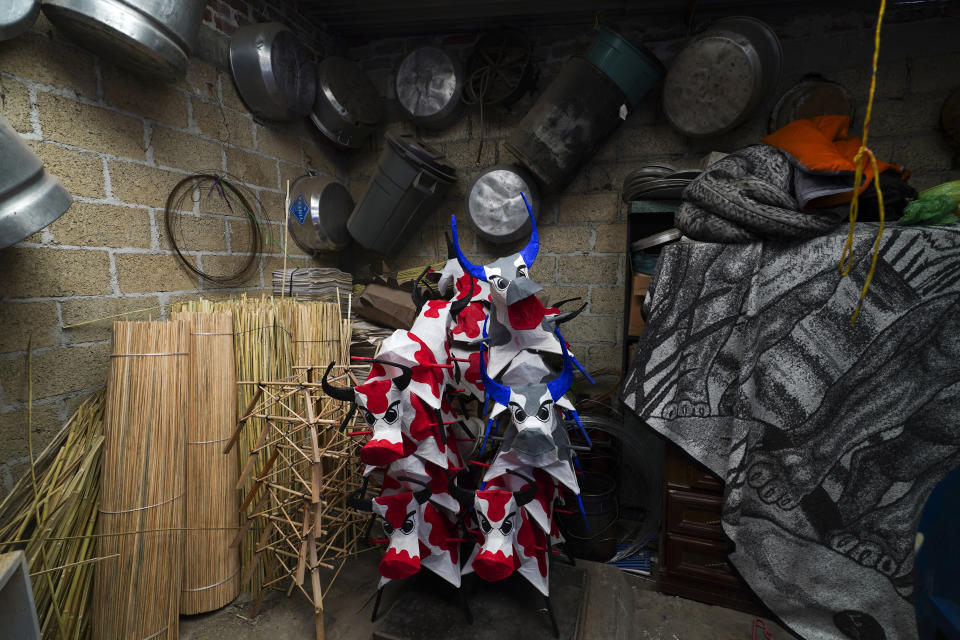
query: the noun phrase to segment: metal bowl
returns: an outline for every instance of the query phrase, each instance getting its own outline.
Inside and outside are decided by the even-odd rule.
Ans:
[[[341,57],[327,57],[317,67],[317,90],[310,117],[315,126],[328,138],[339,147],[347,149],[360,147],[373,131],[375,125],[382,119],[384,110],[382,101],[370,79],[356,63]]]
[[[510,243],[529,234],[531,226],[528,212],[521,193],[529,200],[535,219],[539,213],[540,197],[535,181],[529,172],[515,165],[499,164],[488,168],[471,183],[465,197],[465,210],[469,221],[479,236],[492,243]]]
[[[333,252],[341,250],[349,246],[351,239],[346,227],[346,222],[355,206],[349,191],[343,184],[327,176],[314,176],[306,175],[295,180],[290,186],[291,212],[288,224],[289,230],[296,244],[306,253]],[[293,212],[302,207],[300,211],[303,215],[302,222]]]
[[[458,58],[447,50],[431,46],[424,46],[416,49],[406,56],[399,67],[396,77],[396,94],[401,107],[408,117],[420,126],[437,129],[449,126],[456,120],[460,112],[464,79],[462,67]]]
[[[262,119],[276,121],[292,121],[309,115],[316,92],[316,71],[309,51],[290,30],[280,23],[271,22],[248,25],[237,30],[231,38],[230,47],[230,64],[233,78],[242,99],[253,114]]]
[[[10,39],[19,35],[31,26],[39,14],[40,8],[40,0],[4,0],[0,5],[0,41]]]

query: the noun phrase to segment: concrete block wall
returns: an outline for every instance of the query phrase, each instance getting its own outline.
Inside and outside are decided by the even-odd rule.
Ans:
[[[686,139],[668,126],[660,107],[660,91],[652,91],[563,191],[545,198],[538,221],[542,249],[532,274],[551,302],[578,296],[589,302],[586,312],[563,328],[579,359],[592,370],[620,369],[622,351],[625,256],[626,210],[619,197],[624,176],[633,170],[654,162],[696,168],[705,154],[713,150],[730,152],[764,137],[773,101],[806,74],[815,72],[846,85],[858,102],[854,130],[859,136],[869,83],[875,13],[850,11],[794,13],[757,9],[750,14],[771,24],[781,38],[784,55],[782,78],[773,98],[736,130],[710,139]],[[960,84],[960,10],[955,6],[891,8],[885,21],[878,90],[869,142],[880,158],[905,164],[913,173],[911,183],[919,189],[960,177],[960,159],[938,132],[939,110],[948,93]],[[478,264],[515,251],[521,245],[494,246],[475,237],[463,214],[466,188],[482,169],[493,164],[517,162],[502,144],[510,129],[520,121],[536,95],[526,97],[506,112],[488,107],[482,118],[478,107],[471,107],[456,124],[441,132],[418,129],[401,118],[394,90],[395,71],[406,54],[422,44],[441,44],[466,57],[477,34],[461,33],[431,37],[399,38],[353,43],[348,54],[363,65],[387,102],[390,117],[381,129],[409,132],[442,150],[460,174],[443,204],[394,261],[400,269],[445,257],[444,233],[453,214],[457,217],[463,249]],[[537,93],[543,90],[570,56],[584,54],[594,38],[589,24],[579,27],[527,29],[541,73]],[[626,36],[650,46],[667,67],[686,42],[688,27],[680,21],[647,17],[615,25]],[[369,148],[347,156],[351,190],[358,199],[375,169],[384,137],[377,135]],[[695,17],[694,29],[711,17]]]
[[[235,90],[221,47],[209,46],[211,60],[192,59],[186,79],[174,85],[145,81],[75,45],[41,16],[29,33],[0,44],[0,112],[74,197],[74,203],[58,221],[13,247],[0,250],[0,496],[27,467],[25,353],[30,336],[33,341],[33,447],[37,454],[87,395],[104,384],[108,367],[110,320],[64,330],[66,325],[138,309],[148,309],[128,319],[164,318],[167,304],[201,294],[212,299],[271,288],[271,272],[282,265],[284,182],[311,170],[342,177],[342,161],[308,123],[282,127],[255,121]],[[254,275],[235,289],[217,288],[185,270],[173,254],[164,227],[164,207],[171,188],[188,174],[205,171],[231,173],[262,206],[265,233],[270,237]],[[240,211],[230,211],[214,199],[205,197],[195,204],[189,198],[177,221],[187,248],[203,269],[221,273],[242,261],[249,231]],[[223,43],[238,25],[264,19],[284,19],[272,5],[258,2],[256,11],[241,0],[211,0],[200,40]],[[291,266],[315,265],[290,242]],[[304,33],[310,29],[301,19],[292,20]],[[310,41],[321,52],[325,45]]]

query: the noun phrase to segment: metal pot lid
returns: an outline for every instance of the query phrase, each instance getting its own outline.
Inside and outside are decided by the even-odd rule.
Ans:
[[[672,243],[680,240],[683,234],[678,228],[671,228],[661,232],[639,239],[631,244],[631,251],[642,251],[663,245]]]
[[[335,110],[348,122],[371,126],[376,124],[382,119],[384,110],[382,101],[373,83],[359,65],[347,58],[332,56],[323,60],[317,67],[317,100],[321,99],[321,92]]]
[[[448,181],[456,180],[456,169],[445,162],[446,156],[439,150],[419,140],[415,136],[408,134],[396,134],[388,132],[385,136],[388,142],[400,153],[408,157],[415,163],[420,165]]]
[[[0,4],[0,41],[14,38],[29,28],[34,22],[40,11],[40,0],[3,0]]]
[[[438,47],[424,46],[416,49],[406,56],[398,69],[396,79],[396,91],[398,100],[401,106],[411,117],[420,118],[437,115],[452,103],[459,102],[463,87],[459,77],[459,64],[450,53]]]
[[[308,115],[313,107],[317,84],[316,68],[311,59],[311,53],[290,30],[280,23],[260,23],[242,27],[235,32],[230,43],[230,62],[233,78],[245,103],[255,115],[268,120],[291,121]]]
[[[855,107],[851,94],[841,85],[818,76],[812,76],[804,79],[786,91],[779,99],[772,110],[768,125],[768,132],[772,133],[793,121],[825,115],[849,115],[852,124],[855,113]]]
[[[496,165],[489,168],[479,175],[469,187],[465,201],[466,215],[480,236],[494,243],[509,243],[524,236],[530,232],[530,221],[528,212],[521,193],[529,199],[535,218],[539,208],[539,197],[536,186],[529,174],[516,166],[510,165]]]
[[[715,33],[719,32],[739,34],[747,38],[757,53],[762,67],[762,80],[758,92],[758,105],[773,95],[779,80],[782,69],[783,52],[779,38],[771,27],[759,19],[747,16],[735,16],[718,20],[709,26],[707,31]]]
[[[345,225],[355,205],[351,195],[343,184],[327,176],[304,176],[292,182],[290,190],[290,215],[288,227],[295,241],[300,248],[309,253],[320,251],[333,251],[345,248],[350,244],[351,238]]]

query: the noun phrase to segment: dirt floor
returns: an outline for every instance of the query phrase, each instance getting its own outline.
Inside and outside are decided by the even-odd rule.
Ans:
[[[580,607],[581,614],[577,630],[562,640],[748,640],[752,638],[754,616],[658,593],[651,580],[627,575],[610,566],[579,560],[577,566],[586,570],[585,602]],[[324,599],[326,638],[330,640],[370,640],[376,632],[382,638],[484,638],[529,640],[550,635],[545,615],[542,622],[524,622],[525,629],[518,629],[518,619],[508,611],[497,617],[505,628],[499,629],[501,623],[465,626],[459,615],[454,615],[444,629],[395,630],[384,630],[383,625],[391,620],[390,611],[402,589],[402,585],[391,585],[385,590],[377,624],[369,622],[378,580],[376,568],[379,557],[375,551],[352,558]],[[303,596],[294,592],[288,599],[282,592],[271,592],[256,619],[250,619],[250,603],[243,598],[220,610],[207,614],[180,617],[180,640],[309,640],[315,637],[312,609]],[[766,623],[773,640],[791,640],[796,638],[768,619]],[[758,630],[757,638],[764,639],[764,634]],[[451,625],[459,625],[453,635]]]

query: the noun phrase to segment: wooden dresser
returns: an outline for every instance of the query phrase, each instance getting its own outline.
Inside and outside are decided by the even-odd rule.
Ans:
[[[661,592],[760,615],[769,615],[763,605],[728,562],[727,555],[733,546],[723,533],[720,522],[723,496],[723,482],[705,467],[694,460],[674,444],[668,442],[665,449],[664,472],[664,512],[660,545],[659,588]]]

